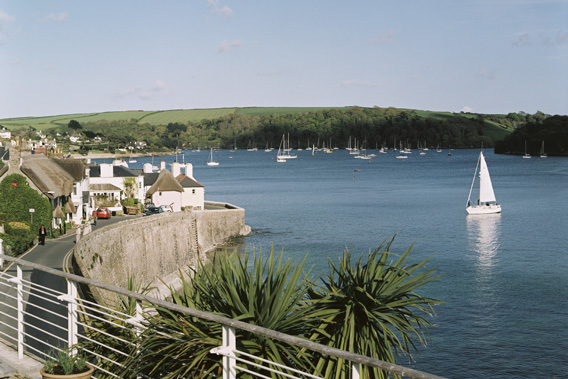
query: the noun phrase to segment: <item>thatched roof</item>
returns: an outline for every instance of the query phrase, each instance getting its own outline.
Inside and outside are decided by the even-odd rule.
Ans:
[[[199,188],[204,187],[202,184],[184,174],[181,174],[176,177],[176,179],[180,185],[184,188]]]
[[[109,183],[103,183],[99,184],[90,184],[88,189],[92,192],[120,192],[121,190],[120,188]]]
[[[85,178],[85,167],[84,163],[79,160],[72,158],[63,158],[65,159],[57,158],[51,159],[62,168],[73,177],[75,181],[79,182]]]
[[[52,198],[70,195],[73,189],[74,180],[72,176],[64,170],[52,160],[41,154],[36,155],[31,155],[23,157],[22,163],[20,169],[37,187],[43,193],[48,197]]]
[[[170,191],[183,192],[184,190],[183,188],[168,170],[161,170],[156,181],[147,191],[147,195],[152,195],[156,192],[161,191]]]
[[[76,211],[76,209],[73,202],[72,201],[71,197],[69,197],[68,200],[65,205],[65,213],[75,213]]]
[[[53,212],[53,217],[56,218],[63,218],[66,216],[63,213],[63,212],[60,205],[57,205]]]

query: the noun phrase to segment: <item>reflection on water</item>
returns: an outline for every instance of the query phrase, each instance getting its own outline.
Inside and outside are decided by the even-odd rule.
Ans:
[[[479,269],[489,269],[493,267],[496,262],[496,256],[500,246],[499,240],[501,224],[501,214],[491,214],[487,215],[471,215],[466,218],[468,241],[477,256]]]

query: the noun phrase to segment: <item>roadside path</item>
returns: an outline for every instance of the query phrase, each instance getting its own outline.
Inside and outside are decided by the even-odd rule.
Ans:
[[[55,239],[47,239],[44,245],[36,245],[19,258],[55,269],[67,271],[67,267],[63,267],[63,263],[67,254],[74,248],[76,228],[72,228],[64,235]],[[43,366],[40,362],[27,356],[22,360],[17,359],[17,352],[11,347],[4,345],[0,340],[0,378],[40,378],[39,369]],[[66,339],[66,335],[61,336],[61,331],[41,320],[56,322],[51,314],[45,310],[46,304],[35,304],[35,307],[28,307],[27,312],[31,316],[25,316],[25,322],[40,330],[37,334],[52,333]],[[35,270],[24,270],[23,279],[46,287],[65,292],[67,287],[65,279]],[[98,220],[97,225],[90,224],[93,230],[139,216],[117,216],[107,220]],[[6,309],[3,305],[9,302],[9,294],[4,289],[0,289],[0,311],[10,314],[15,312]],[[26,343],[42,351],[42,340],[54,339],[46,334],[38,336],[40,341],[27,340]],[[16,268],[10,265],[1,271],[15,276]],[[15,335],[13,331],[1,325],[0,332],[11,335]],[[41,302],[32,299],[32,303]]]

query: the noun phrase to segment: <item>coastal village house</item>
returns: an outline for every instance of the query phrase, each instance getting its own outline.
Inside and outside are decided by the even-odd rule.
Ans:
[[[175,161],[172,165],[172,173],[178,182],[182,187],[184,191],[182,194],[182,207],[185,209],[204,210],[204,186],[195,180],[193,176],[193,168],[191,164],[181,165]],[[182,167],[185,167],[185,174],[181,173]]]
[[[89,188],[91,205],[94,208],[101,206],[107,207],[112,211],[121,211],[122,207],[119,200],[132,197],[138,199],[141,203],[144,199],[144,176],[128,168],[126,164],[122,164],[119,160],[112,163],[102,163],[98,165],[89,166]]]
[[[179,210],[185,209],[204,210],[204,186],[195,180],[193,176],[193,168],[192,164],[181,164],[175,161],[171,166],[171,174],[182,188],[181,199]],[[166,199],[161,199],[158,203],[153,200],[157,199],[154,189],[149,191],[156,182],[159,176],[162,171],[167,171],[165,163],[163,161],[160,165],[160,173],[152,172],[152,165],[149,163],[145,164],[143,170],[145,188],[147,201],[153,202],[156,205],[170,205],[171,201],[168,203]],[[180,188],[172,184],[170,190],[175,189],[176,193]],[[173,197],[178,197],[174,194],[169,194]],[[186,174],[182,173],[183,170]],[[175,211],[179,208],[176,207]]]
[[[163,168],[158,175],[155,181],[146,193],[146,198],[156,206],[169,205],[171,206],[173,211],[177,212],[181,211],[182,201],[182,193],[184,192],[183,188],[169,171]]]

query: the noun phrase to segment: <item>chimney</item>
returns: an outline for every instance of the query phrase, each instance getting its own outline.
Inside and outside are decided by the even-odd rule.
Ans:
[[[185,166],[185,175],[193,179],[194,179],[193,174],[193,167],[191,163],[187,163]]]
[[[164,160],[162,158],[160,165],[160,171],[166,169],[166,164]]]
[[[143,172],[146,173],[152,173],[152,164],[148,162],[143,165]]]
[[[181,166],[178,162],[174,162],[173,164],[172,162],[171,170],[172,174],[174,177],[174,178],[180,175],[181,171]]]
[[[103,163],[105,164],[101,163],[100,166],[100,177],[104,177],[106,178],[113,177],[113,164]]]

